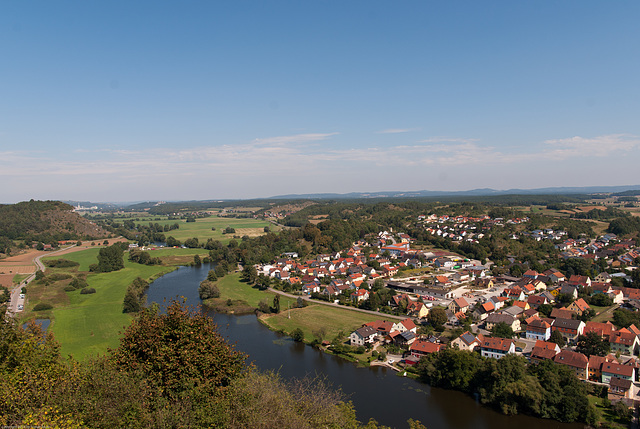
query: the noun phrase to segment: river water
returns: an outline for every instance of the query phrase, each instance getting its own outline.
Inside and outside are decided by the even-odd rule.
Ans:
[[[528,429],[577,429],[583,426],[578,424],[564,424],[553,421],[524,416],[507,417],[480,405],[470,397],[459,392],[433,388],[428,385],[400,376],[394,371],[382,367],[359,368],[354,364],[338,357],[327,354],[271,331],[259,323],[255,315],[236,316],[214,313],[208,313],[218,325],[221,333],[240,350],[248,354],[249,360],[262,370],[275,370],[285,378],[299,378],[318,375],[325,377],[334,387],[342,390],[354,404],[359,420],[365,422],[372,418],[383,424],[398,428],[406,428],[408,418],[418,419],[430,429],[505,429],[509,428]],[[206,276],[210,267],[205,265],[199,267],[182,267],[154,281],[147,292],[148,303],[155,302],[159,303],[183,296],[189,305],[199,305],[198,285]]]

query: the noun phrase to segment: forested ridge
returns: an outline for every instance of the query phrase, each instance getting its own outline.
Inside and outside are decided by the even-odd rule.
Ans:
[[[47,244],[53,244],[60,240],[71,240],[103,237],[108,233],[72,211],[73,207],[59,201],[38,201],[32,200],[9,205],[0,205],[0,252],[5,253],[7,249],[15,245],[17,240],[28,243],[33,242],[41,242]]]

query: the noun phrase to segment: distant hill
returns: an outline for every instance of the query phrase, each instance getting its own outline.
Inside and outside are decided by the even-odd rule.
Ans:
[[[600,193],[607,193],[624,192],[634,190],[640,190],[640,185],[629,185],[627,186],[602,186],[580,187],[554,187],[530,189],[520,189],[498,190],[487,188],[477,189],[462,191],[432,191],[428,190],[414,191],[392,191],[370,192],[355,192],[343,194],[333,193],[301,194],[293,194],[274,196],[270,198],[275,199],[347,199],[370,198],[409,198],[432,197],[461,196],[487,196],[510,195],[584,195]]]
[[[91,238],[100,238],[108,236],[108,232],[72,211],[74,207],[59,201],[32,201],[8,205],[0,205],[0,237],[12,240],[28,240],[48,242],[62,240],[86,239]]]

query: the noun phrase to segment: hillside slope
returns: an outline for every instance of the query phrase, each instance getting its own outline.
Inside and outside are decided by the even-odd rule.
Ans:
[[[43,241],[96,238],[107,237],[109,233],[86,219],[73,212],[73,206],[57,201],[30,201],[9,205],[0,205],[0,237],[11,240],[22,240]]]

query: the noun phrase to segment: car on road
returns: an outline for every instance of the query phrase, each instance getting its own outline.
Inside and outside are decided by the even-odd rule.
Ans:
[[[21,303],[20,305],[18,305],[17,309],[19,310],[17,311],[21,311],[25,308],[24,307]]]
[[[394,363],[394,359],[389,359],[388,362],[388,364],[393,364]]]

